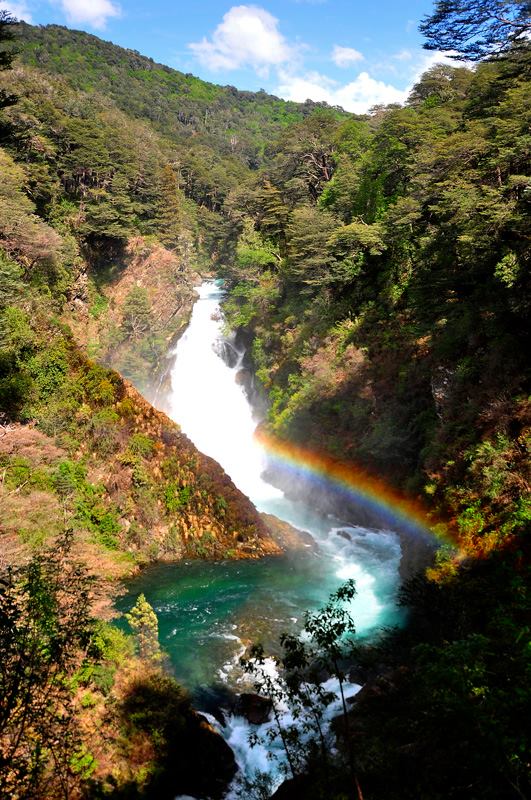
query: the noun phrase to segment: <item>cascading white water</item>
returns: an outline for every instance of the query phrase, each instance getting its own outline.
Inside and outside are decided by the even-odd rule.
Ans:
[[[254,437],[257,422],[243,387],[237,380],[242,355],[233,351],[232,367],[221,356],[222,348],[230,345],[222,335],[223,324],[219,306],[223,293],[218,282],[208,281],[201,286],[188,328],[177,344],[171,378],[170,414],[199,449],[219,462],[241,491],[248,495],[259,510],[268,512],[311,534],[319,545],[306,578],[316,587],[311,597],[320,603],[346,579],[354,577],[358,593],[351,608],[359,632],[369,630],[379,623],[387,623],[393,615],[400,552],[399,539],[392,531],[376,531],[321,516],[306,504],[292,501],[262,477],[266,464],[266,454]],[[263,748],[250,749],[248,745],[249,724],[241,718],[231,718],[222,732],[235,751],[240,768],[249,777],[268,762]],[[237,623],[229,619],[225,629],[216,628],[212,635],[234,642],[234,662],[242,651]],[[305,581],[299,581],[300,597],[289,596],[290,619],[300,618],[309,601]],[[230,662],[217,671],[223,680],[229,679],[234,664]],[[276,615],[289,612],[275,609]]]
[[[220,356],[221,331],[222,323],[219,310],[220,288],[209,281],[199,288],[200,299],[196,302],[189,327],[177,344],[175,364],[171,373],[172,391],[170,399],[170,413],[201,452],[210,456],[220,463],[241,491],[251,498],[255,504],[265,510],[269,502],[284,496],[281,492],[265,482],[261,477],[264,467],[264,452],[253,437],[256,426],[249,403],[241,386],[236,383],[235,377],[241,365],[241,354],[234,352],[236,363],[232,370]]]

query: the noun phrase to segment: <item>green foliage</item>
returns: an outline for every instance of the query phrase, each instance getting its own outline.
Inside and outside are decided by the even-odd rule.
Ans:
[[[124,303],[122,327],[126,335],[134,339],[140,339],[149,331],[152,323],[151,313],[151,309],[147,292],[145,288],[138,286],[134,286],[130,291],[126,297]]]
[[[90,35],[57,26],[38,28],[22,24],[20,29],[24,47],[21,55],[25,62],[45,70],[48,74],[59,73],[83,100],[84,106],[76,108],[77,126],[67,123],[68,133],[79,141],[75,158],[91,153],[92,159],[84,158],[86,171],[68,179],[89,189],[85,230],[91,233],[121,236],[133,212],[137,212],[139,200],[147,213],[142,224],[152,227],[152,220],[159,215],[159,223],[168,216],[158,200],[167,190],[160,183],[161,172],[169,164],[180,163],[180,189],[209,210],[219,211],[229,190],[239,185],[249,167],[256,168],[262,161],[270,143],[281,129],[312,114],[321,105],[309,102],[302,105],[280,100],[264,93],[239,92],[233,87],[218,87],[154,62],[133,51],[125,50]],[[127,148],[143,164],[135,184],[133,208],[124,203],[122,191],[107,180],[104,194],[99,194],[103,186],[96,186],[94,170],[111,179],[110,167],[126,160],[129,174],[137,167],[124,153]],[[154,129],[165,137],[158,165],[144,157],[140,143],[153,136]],[[102,127],[113,123],[117,115],[127,116],[127,125],[113,124],[113,139],[102,134]],[[98,107],[98,95],[104,95],[114,108],[111,113]],[[166,234],[173,246],[179,225],[173,220]],[[100,115],[87,113],[86,105],[88,96]],[[150,133],[146,134],[145,120],[149,120]],[[130,133],[137,119],[136,136]],[[46,135],[46,145],[55,136]],[[345,115],[333,112],[337,118]]]
[[[256,231],[252,222],[249,218],[244,221],[244,228],[238,240],[236,251],[236,265],[238,270],[248,278],[250,272],[257,269],[262,270],[273,267],[277,261],[278,257],[271,242],[265,239]]]
[[[0,308],[12,304],[23,290],[23,271],[18,263],[10,258],[2,248],[0,248]]]
[[[141,433],[134,433],[129,440],[129,448],[133,454],[145,458],[150,458],[154,451],[155,443],[153,439]]]
[[[505,255],[496,265],[494,272],[495,277],[504,285],[509,289],[514,286],[519,277],[520,265],[515,254],[511,252]]]
[[[232,505],[205,481],[202,495],[186,471],[198,468],[172,455],[163,462],[160,487],[146,464],[155,454],[155,441],[132,427],[137,411],[117,375],[79,355],[64,321],[88,295],[91,327],[105,326],[116,311],[101,292],[118,277],[139,235],[175,250],[176,278],[197,261],[209,270],[219,268],[228,286],[227,322],[253,335],[252,353],[258,376],[270,393],[272,430],[380,473],[402,487],[428,487],[424,495],[459,530],[461,547],[479,562],[456,562],[453,551],[440,554],[428,581],[408,589],[411,609],[407,631],[359,657],[390,668],[365,713],[361,699],[354,714],[344,705],[342,750],[336,762],[321,734],[323,696],[308,675],[316,665],[342,680],[349,622],[339,594],[324,610],[306,618],[306,639],[284,637],[284,664],[293,680],[283,690],[314,735],[309,749],[280,729],[295,774],[308,767],[316,777],[300,796],[349,797],[359,775],[358,795],[393,800],[414,798],[526,796],[528,733],[520,721],[529,699],[527,546],[524,534],[529,525],[529,379],[525,336],[529,312],[528,175],[529,86],[525,71],[529,37],[517,35],[523,4],[489,2],[474,6],[467,4],[438,3],[426,30],[433,44],[445,43],[475,58],[491,57],[494,40],[510,24],[496,13],[502,4],[513,29],[499,44],[504,58],[472,70],[437,65],[418,80],[405,107],[379,108],[362,120],[310,103],[300,105],[203,82],[81,32],[20,25],[22,54],[16,71],[1,73],[2,141],[0,152],[0,421],[33,421],[71,454],[36,466],[29,459],[7,456],[1,461],[4,491],[25,502],[34,490],[48,493],[76,528],[105,554],[145,547],[146,530],[165,513],[179,515],[170,537],[178,550],[184,513],[209,502],[217,521],[231,522]],[[130,645],[104,628],[76,641],[75,610],[85,619],[86,586],[76,583],[74,566],[60,572],[40,560],[2,582],[4,710],[14,728],[5,741],[22,743],[2,778],[2,793],[35,796],[53,744],[60,778],[88,781],[98,797],[95,759],[70,730],[72,692],[89,715],[111,691],[116,669],[131,657]],[[199,759],[188,700],[170,679],[148,677],[123,703],[123,729],[144,746],[147,736],[160,757],[139,770],[137,783],[157,796],[178,795],[167,776],[176,764]],[[169,334],[150,295],[158,273],[133,286],[100,347],[139,385],[159,362]],[[145,659],[159,661],[156,614],[141,598],[130,616]],[[50,525],[21,528],[20,541],[35,548],[48,540]],[[212,533],[191,537],[190,553],[204,557],[214,550]],[[1,14],[0,40],[9,39],[11,21]],[[0,67],[9,66],[10,54],[0,42]],[[89,481],[93,469],[105,476],[106,486]],[[10,692],[8,683],[16,678],[28,689]],[[55,680],[39,696],[49,669]],[[27,729],[23,697],[31,698]],[[110,476],[105,461],[124,471]]]
[[[115,402],[118,398],[117,396],[120,385],[120,380],[118,376],[106,368],[92,362],[87,362],[81,374],[78,376],[77,383],[83,394],[83,401],[88,404],[98,406],[108,406]]]
[[[23,490],[27,491],[34,490],[46,490],[51,488],[52,484],[49,473],[44,467],[35,467],[30,460],[20,456],[4,457],[3,456],[0,461],[4,470],[4,483],[7,488],[19,491]]]
[[[59,391],[65,381],[69,368],[69,362],[66,344],[62,338],[57,337],[55,341],[49,342],[48,347],[40,350],[27,360],[27,369],[32,381],[38,392],[40,400],[45,402]]]
[[[275,433],[363,464],[408,488],[425,485],[432,474],[439,476],[430,496],[443,513],[461,522],[470,546],[490,548],[503,531],[515,531],[513,514],[528,474],[521,443],[528,425],[529,370],[524,358],[530,286],[524,272],[530,256],[525,237],[527,170],[524,161],[529,110],[521,101],[527,78],[508,65],[480,65],[476,71],[437,65],[421,77],[404,108],[379,109],[368,121],[307,120],[284,134],[273,148],[276,167],[232,197],[244,217],[236,248],[237,262],[224,270],[230,288],[225,310],[230,326],[247,328],[255,335],[252,350],[256,373],[270,394],[269,421]],[[328,163],[332,165],[318,192],[303,190],[298,178]],[[506,442],[495,454],[496,440]],[[345,326],[347,340],[337,333]]]
[[[164,499],[167,511],[173,514],[186,507],[190,501],[192,494],[192,490],[190,486],[180,486],[173,482],[169,482],[164,489]]]
[[[138,651],[141,658],[147,661],[158,661],[162,657],[158,637],[158,622],[157,617],[153,609],[146,599],[144,595],[140,594],[137,599],[136,603],[131,610],[126,614],[126,618],[137,639],[138,647]]]
[[[407,630],[394,636],[376,656],[390,658],[401,665],[394,689],[384,689],[381,702],[370,702],[360,711],[356,729],[363,744],[358,753],[364,769],[361,778],[366,789],[386,798],[418,796],[438,797],[466,783],[472,793],[489,798],[526,796],[529,785],[529,766],[522,754],[528,749],[529,732],[524,709],[530,698],[525,676],[529,669],[529,632],[523,622],[529,606],[528,567],[518,567],[518,559],[497,554],[449,577],[442,587],[420,578],[406,586],[405,599],[410,608],[410,624]],[[393,776],[404,775],[405,757],[402,744],[406,741],[416,754],[417,771],[400,784],[400,793],[392,788]],[[387,789],[377,772],[383,767],[388,783]],[[371,763],[371,755],[386,751],[385,761],[379,756]],[[387,705],[387,720],[381,717]]]
[[[162,170],[160,181],[160,197],[157,221],[161,232],[160,237],[166,246],[173,248],[177,248],[186,229],[186,215],[184,195],[179,186],[177,176],[170,165],[165,165]]]
[[[15,39],[15,30],[16,18],[7,10],[0,11],[0,70],[4,70],[10,68],[15,53],[12,47],[9,43]]]
[[[481,0],[477,2],[468,1],[456,3],[445,0],[438,0],[434,12],[421,23],[420,29],[426,38],[425,48],[433,50],[451,51],[453,58],[463,58],[473,61],[478,61],[486,58],[493,60],[503,56],[526,53],[531,25],[529,17],[529,8],[527,2],[511,2],[511,0]]]
[[[77,461],[66,460],[61,462],[57,465],[53,479],[56,490],[62,497],[67,497],[79,490],[84,488],[86,484],[86,470],[82,464]]]
[[[89,314],[95,319],[98,319],[107,310],[109,302],[107,298],[103,295],[97,294],[89,310]]]
[[[79,745],[79,736],[76,728],[68,679],[89,647],[93,626],[90,610],[89,590],[90,582],[85,572],[70,556],[70,541],[67,537],[50,551],[33,557],[27,565],[16,570],[6,570],[2,576],[0,596],[0,685],[0,727],[3,733],[0,772],[0,788],[3,795],[11,796],[22,791],[31,796],[41,796],[59,786],[63,788],[72,786],[71,755]]]
[[[97,767],[97,763],[93,755],[85,746],[81,746],[72,756],[70,760],[70,767],[73,773],[80,776],[83,780],[87,780],[93,773]]]
[[[35,214],[35,206],[24,192],[25,174],[23,170],[4,149],[0,148],[0,170],[2,174],[2,181],[0,185],[0,241],[7,252],[22,259],[29,270],[40,262],[51,266],[58,257],[61,240],[58,234]]]
[[[110,503],[105,501],[103,487],[92,484],[85,480],[83,467],[77,466],[72,468],[61,465],[63,469],[56,478],[56,485],[59,492],[72,486],[76,487],[72,497],[76,523],[93,533],[96,539],[103,547],[113,550],[119,548],[119,536],[122,530],[119,520],[119,511]]]

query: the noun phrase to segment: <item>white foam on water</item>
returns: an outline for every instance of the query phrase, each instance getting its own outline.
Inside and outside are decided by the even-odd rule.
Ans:
[[[232,634],[222,634],[222,637],[228,640],[233,640],[238,642],[238,647],[232,658],[221,667],[218,670],[218,677],[225,683],[229,683],[231,678],[239,671],[240,660],[244,655],[246,651],[246,647],[239,637]],[[237,682],[237,680],[232,682]]]
[[[257,423],[243,387],[236,379],[244,353],[236,353],[232,368],[220,356],[223,333],[223,322],[219,304],[224,294],[218,281],[206,281],[198,289],[199,298],[194,306],[189,326],[177,344],[171,378],[170,413],[199,450],[216,459],[238,487],[249,497],[259,510],[268,512],[311,534],[318,543],[324,555],[337,563],[336,578],[343,580],[354,577],[358,593],[353,605],[359,632],[375,626],[385,609],[375,593],[382,583],[391,585],[396,582],[400,552],[398,537],[392,532],[372,531],[359,527],[333,527],[334,522],[316,516],[309,507],[292,501],[262,477],[267,461],[265,450],[254,437]],[[371,559],[370,547],[378,557],[372,559],[374,569],[366,570],[366,562]],[[337,535],[340,530],[350,537],[350,541]]]
[[[246,782],[252,782],[261,774],[267,774],[271,782],[270,788],[273,793],[289,774],[289,764],[278,730],[277,723],[274,718],[260,725],[253,725],[242,716],[230,715],[223,727],[216,721],[215,725],[232,749],[239,769],[224,800],[240,800],[244,797]],[[334,697],[324,710],[321,722],[323,732],[332,747],[333,739],[331,728],[332,720],[342,713],[342,702],[339,679],[331,678],[320,685],[323,690]],[[285,731],[295,724],[300,730],[305,721],[312,722],[309,715],[306,719],[303,714],[295,719],[288,707],[280,701],[276,708],[280,724]],[[362,686],[353,683],[343,682],[343,694],[346,701],[356,695]],[[256,735],[258,741],[251,747],[249,743],[250,734]],[[300,738],[302,744],[309,739],[311,733],[303,733]],[[271,672],[272,667],[265,667]]]
[[[180,339],[175,350],[176,359],[171,374],[172,391],[169,400],[171,415],[199,449],[219,462],[238,487],[254,501],[263,503],[283,496],[282,492],[264,481],[261,476],[265,466],[265,453],[254,437],[256,422],[242,386],[236,382],[236,376],[241,366],[241,353],[235,366],[230,368],[219,355],[220,349],[216,344],[222,338],[222,323],[219,307],[222,292],[214,282],[206,282],[198,289],[200,299],[195,303],[189,327]]]
[[[357,592],[351,607],[358,632],[372,628],[392,605],[400,558],[400,547],[397,535],[391,531],[377,531],[355,526],[337,526],[337,521],[312,514],[311,508],[292,501],[262,478],[266,463],[266,453],[254,437],[257,422],[237,374],[241,366],[243,354],[235,352],[234,343],[230,342],[233,367],[229,366],[220,356],[224,347],[221,315],[219,305],[223,291],[217,282],[208,281],[199,288],[189,327],[177,343],[171,377],[170,414],[200,451],[216,459],[241,491],[248,495],[259,510],[268,512],[311,534],[318,544],[321,563],[334,566],[331,576],[337,581],[330,591],[336,588],[339,582],[351,578],[355,579]],[[252,779],[259,771],[271,777],[273,789],[281,783],[287,770],[287,763],[280,739],[250,747],[249,736],[254,730],[263,741],[276,724],[273,720],[259,726],[250,725],[243,717],[229,716],[224,727],[209,715],[210,722],[224,737],[233,750],[240,769],[226,800],[243,796],[244,779]],[[224,681],[244,685],[246,678],[237,667],[246,648],[236,633],[225,633],[222,637],[237,642],[234,657],[219,669],[218,676]],[[342,711],[338,680],[331,679],[324,684],[325,689],[334,693],[335,698],[325,711],[324,722],[329,732],[331,719]],[[295,722],[288,708],[279,706],[282,725],[289,726]],[[269,678],[276,680],[276,664],[271,658],[265,665]],[[351,697],[361,688],[354,684],[344,684],[346,697]]]

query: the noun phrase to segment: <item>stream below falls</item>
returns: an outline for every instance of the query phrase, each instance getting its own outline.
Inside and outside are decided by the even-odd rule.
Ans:
[[[296,629],[306,609],[317,609],[346,579],[355,578],[357,593],[351,608],[358,633],[365,636],[380,626],[396,624],[400,616],[395,604],[400,556],[399,538],[394,531],[364,528],[351,518],[341,519],[320,514],[306,502],[292,500],[262,477],[267,464],[266,453],[254,437],[257,422],[243,386],[237,379],[243,356],[223,334],[223,322],[219,306],[224,293],[219,282],[207,281],[200,286],[189,326],[176,345],[171,376],[170,414],[199,450],[217,460],[241,491],[248,495],[259,510],[272,514],[311,534],[318,546],[292,555],[259,560],[214,562],[197,561],[152,566],[128,584],[128,593],[118,601],[119,610],[128,610],[142,591],[157,613],[161,644],[169,656],[176,676],[194,695],[196,707],[208,707],[208,697],[216,683],[237,689],[241,681],[239,659],[249,641],[261,641],[266,651],[275,652],[280,632]],[[231,718],[222,733],[235,751],[239,765],[249,775],[255,768],[275,769],[258,747],[250,751],[246,741],[250,727],[245,721]]]

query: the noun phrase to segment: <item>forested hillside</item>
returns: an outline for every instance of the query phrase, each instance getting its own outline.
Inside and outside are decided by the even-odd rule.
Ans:
[[[227,306],[230,324],[252,330],[255,369],[271,397],[270,426],[277,435],[300,441],[342,459],[353,459],[435,504],[459,531],[461,542],[475,553],[496,547],[528,520],[529,425],[528,321],[530,308],[529,257],[529,82],[509,67],[487,64],[474,70],[436,65],[414,87],[406,107],[379,111],[367,120],[338,121],[325,113],[296,125],[280,138],[268,169],[229,197],[226,206],[241,231],[232,260],[224,269],[232,287]]]
[[[227,191],[236,186],[246,172],[245,167],[256,169],[263,163],[267,146],[277,135],[279,130],[310,115],[323,104],[308,102],[302,105],[281,100],[263,92],[254,93],[215,85],[159,64],[134,51],[124,49],[85,33],[55,26],[39,28],[23,25],[21,30],[25,43],[21,56],[24,63],[65,78],[74,89],[89,94],[98,93],[112,100],[115,106],[132,118],[147,121],[173,144],[175,157],[178,161],[181,186],[191,198],[212,210],[220,210]],[[336,110],[335,117],[347,116],[340,110]]]
[[[167,417],[153,409],[121,375],[148,391],[173,339],[189,318],[198,269],[211,269],[212,231],[219,226],[219,216],[184,196],[175,141],[159,133],[148,120],[137,120],[100,93],[81,91],[64,78],[12,60],[14,52],[24,53],[26,26],[17,26],[3,13],[0,19],[1,75],[0,112],[0,532],[1,542],[0,795],[13,797],[120,796],[167,796],[204,790],[218,796],[234,772],[233,756],[225,745],[192,710],[185,694],[162,670],[153,611],[141,605],[131,627],[139,633],[137,645],[107,623],[118,580],[156,559],[211,558],[254,558],[279,551],[260,516],[215,462],[203,456]],[[248,168],[234,158],[216,191],[224,192]],[[169,768],[177,748],[181,754],[189,747],[188,766],[177,779]],[[208,762],[200,767],[197,758],[202,750]]]
[[[349,713],[353,763],[309,761],[308,772],[278,797],[338,798],[351,797],[353,770],[365,800],[456,797],[523,798],[531,791],[529,756],[529,548],[530,504],[529,266],[530,138],[528,37],[502,31],[501,59],[486,47],[474,68],[435,66],[420,79],[404,106],[379,107],[361,118],[313,102],[300,105],[201,81],[84,33],[56,26],[33,28],[2,14],[0,22],[0,481],[2,555],[0,705],[0,794],[17,797],[172,797],[181,793],[220,797],[235,768],[231,754],[192,710],[181,689],[162,673],[154,612],[141,601],[131,619],[137,645],[105,623],[112,581],[157,558],[252,558],[279,551],[253,507],[214,462],[201,455],[171,421],[151,407],[129,382],[147,394],[174,338],[187,322],[199,273],[226,278],[226,321],[249,341],[253,367],[269,400],[268,432],[374,473],[420,501],[454,536],[459,549],[441,548],[434,567],[403,590],[411,621],[404,631],[356,654],[367,688]],[[178,752],[187,768],[176,777],[171,768]]]
[[[454,532],[460,552],[442,548],[429,572],[406,586],[401,600],[411,611],[406,629],[356,657],[366,666],[366,687],[355,702],[345,736],[350,765],[331,770],[318,756],[311,757],[310,778],[297,775],[275,795],[281,798],[347,796],[356,776],[359,797],[382,798],[527,797],[530,789],[528,690],[524,688],[529,677],[530,391],[529,351],[530,274],[529,205],[531,201],[529,45],[499,45],[505,55],[470,68],[435,65],[414,87],[405,106],[377,110],[366,119],[338,120],[325,113],[297,124],[279,138],[265,170],[229,196],[225,208],[240,232],[231,257],[221,266],[231,288],[225,307],[229,324],[242,329],[251,340],[254,367],[270,398],[269,431],[383,476],[419,498]],[[468,41],[478,29],[473,4],[437,4],[445,41]],[[499,44],[492,34],[490,49],[484,38],[482,58]],[[493,12],[481,3],[486,32]],[[459,19],[451,30],[451,10]]]

